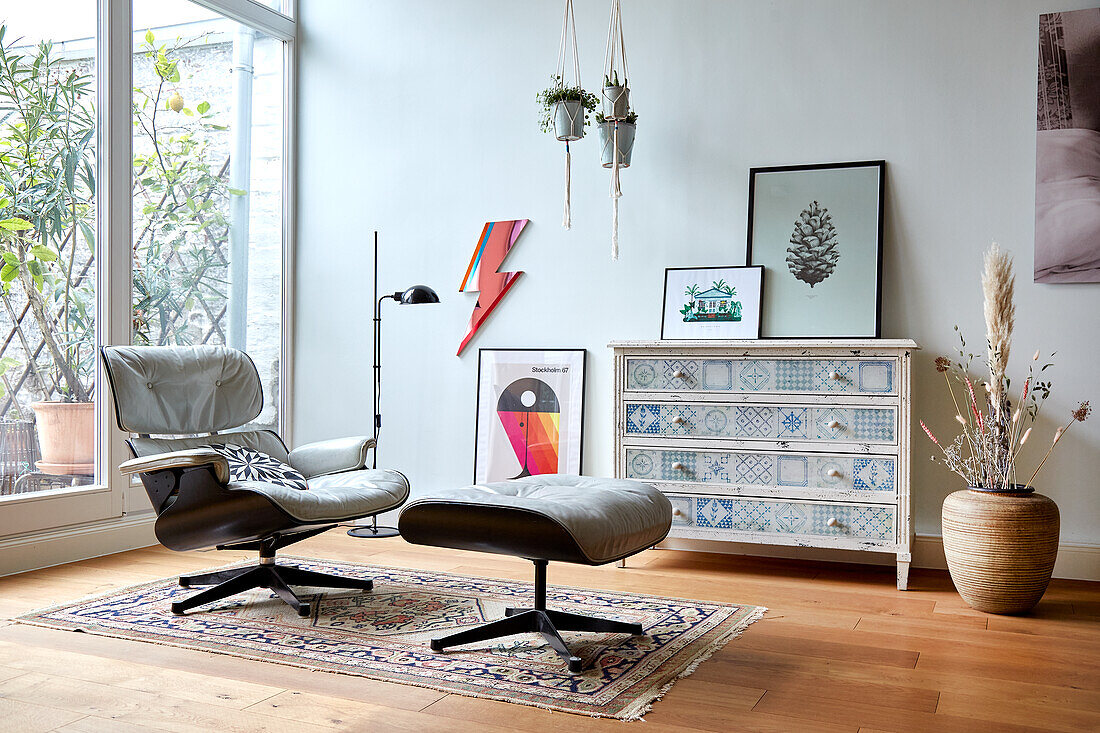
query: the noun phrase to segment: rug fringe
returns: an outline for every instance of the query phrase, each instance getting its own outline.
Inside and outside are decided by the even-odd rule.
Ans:
[[[678,681],[687,677],[694,673],[702,663],[706,661],[732,641],[738,638],[754,623],[762,619],[769,609],[765,607],[756,607],[740,627],[732,630],[719,639],[714,641],[710,649],[702,653],[688,664],[683,670],[670,680],[658,691],[656,695],[646,702],[639,700],[636,704],[625,709],[614,717],[628,721],[644,721],[644,715],[652,710],[653,704],[661,700],[664,696]],[[638,706],[642,706],[641,710],[634,709]]]

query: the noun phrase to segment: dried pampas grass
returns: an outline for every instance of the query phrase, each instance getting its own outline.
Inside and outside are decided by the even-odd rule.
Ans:
[[[1005,380],[1015,319],[1013,262],[1011,256],[993,243],[984,256],[984,270],[982,276],[982,284],[984,303],[984,313],[988,344],[988,362],[990,373],[991,402],[998,412],[1006,405]]]

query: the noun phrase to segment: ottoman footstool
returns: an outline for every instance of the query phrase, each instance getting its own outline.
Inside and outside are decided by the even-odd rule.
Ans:
[[[559,631],[585,631],[637,635],[643,633],[641,625],[574,614],[546,608],[546,573],[549,560],[598,566],[624,559],[664,540],[671,526],[672,508],[667,498],[652,486],[634,481],[559,475],[542,475],[442,491],[419,498],[406,505],[398,521],[401,534],[410,543],[525,557],[535,564],[535,584],[532,608],[507,608],[505,618],[431,641],[434,650],[528,632],[540,632],[574,672],[581,672],[581,660],[570,652]]]

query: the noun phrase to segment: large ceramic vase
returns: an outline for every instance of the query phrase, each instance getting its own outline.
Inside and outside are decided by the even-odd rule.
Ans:
[[[942,531],[945,554],[952,580],[961,597],[973,608],[987,613],[1010,614],[1027,612],[1040,601],[1048,585],[1057,555],[1059,535],[1059,511],[1053,500],[1032,490],[997,492],[971,488],[950,494],[944,501],[942,511]]]
[[[90,402],[35,402],[31,406],[36,416],[36,425],[42,459],[35,464],[39,471],[52,474],[86,474],[92,472],[94,464],[94,404]]]

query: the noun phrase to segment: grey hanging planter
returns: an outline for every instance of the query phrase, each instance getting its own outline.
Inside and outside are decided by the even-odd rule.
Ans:
[[[604,86],[601,93],[602,103],[602,110],[604,118],[610,120],[625,119],[630,109],[629,100],[630,88],[624,85],[618,85]]]
[[[562,100],[554,103],[552,112],[556,139],[560,141],[574,141],[582,139],[585,134],[585,112],[582,100]]]
[[[636,130],[636,123],[618,122],[618,133],[619,165],[624,168],[630,166]],[[598,124],[598,132],[601,143],[601,162],[603,167],[612,168],[614,164],[614,151],[613,140],[615,123],[611,121],[606,121]]]

